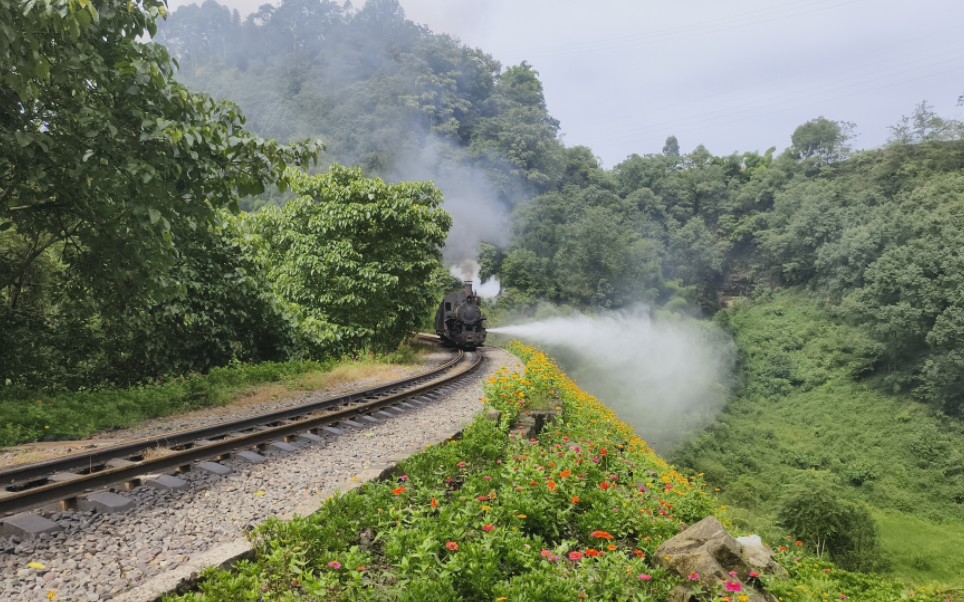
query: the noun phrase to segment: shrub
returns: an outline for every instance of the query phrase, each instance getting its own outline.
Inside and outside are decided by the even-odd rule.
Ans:
[[[823,481],[810,478],[792,488],[783,501],[778,513],[779,522],[794,535],[813,547],[818,555],[828,554],[839,565],[848,570],[881,570],[883,563],[880,554],[878,531],[872,516],[864,507],[843,498],[840,492]]]

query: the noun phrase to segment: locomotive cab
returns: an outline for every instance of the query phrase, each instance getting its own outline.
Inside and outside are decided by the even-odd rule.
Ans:
[[[446,295],[443,299],[436,314],[435,324],[436,332],[441,339],[458,347],[471,349],[483,345],[486,337],[485,320],[480,303],[480,299],[473,291],[471,281],[465,281],[463,289]]]

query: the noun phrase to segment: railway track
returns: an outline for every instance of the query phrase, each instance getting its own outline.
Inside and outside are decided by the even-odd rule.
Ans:
[[[37,463],[19,466],[0,471],[0,523],[5,518],[34,509],[56,505],[61,511],[76,508],[80,497],[109,487],[131,489],[160,475],[188,471],[197,462],[222,460],[239,453],[260,451],[269,445],[282,446],[298,439],[315,440],[323,433],[339,434],[341,428],[373,424],[428,403],[438,396],[437,391],[477,369],[483,360],[482,353],[466,354],[459,350],[451,360],[436,368],[415,376],[370,389],[212,426],[177,432]]]

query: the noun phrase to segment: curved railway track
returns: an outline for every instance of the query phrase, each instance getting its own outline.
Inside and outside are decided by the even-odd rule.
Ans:
[[[459,350],[453,359],[436,368],[415,376],[363,391],[220,424],[147,438],[119,445],[0,471],[0,521],[11,515],[54,504],[65,510],[76,507],[79,496],[112,486],[124,485],[128,489],[140,485],[146,476],[189,470],[195,462],[224,459],[244,450],[260,450],[271,443],[288,442],[296,438],[310,439],[325,431],[338,432],[337,426],[362,426],[361,422],[374,423],[427,403],[434,397],[433,392],[474,371],[482,364],[482,353],[467,354]]]

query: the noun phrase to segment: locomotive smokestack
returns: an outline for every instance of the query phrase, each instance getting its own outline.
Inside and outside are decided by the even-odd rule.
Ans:
[[[467,298],[474,296],[472,285],[473,281],[467,279],[464,283],[464,288],[465,294]]]

